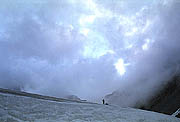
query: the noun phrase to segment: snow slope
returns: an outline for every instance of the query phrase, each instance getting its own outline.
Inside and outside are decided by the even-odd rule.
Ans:
[[[122,108],[117,106],[105,105],[86,103],[81,103],[69,101],[59,102],[52,101],[39,99],[28,97],[9,94],[4,93],[0,93],[0,122],[25,122],[23,121],[30,122],[85,122],[83,121],[92,122],[180,122],[180,119],[171,116],[158,113],[145,111],[136,109],[128,108]]]

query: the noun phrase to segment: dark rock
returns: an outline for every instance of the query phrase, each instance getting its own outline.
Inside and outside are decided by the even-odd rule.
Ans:
[[[166,86],[154,96],[151,99],[146,105],[142,106],[141,107],[146,110],[149,110],[162,113],[169,114],[169,115],[173,114],[176,110],[180,108],[180,76],[175,76],[165,85]],[[179,117],[179,116],[180,115],[176,116]]]

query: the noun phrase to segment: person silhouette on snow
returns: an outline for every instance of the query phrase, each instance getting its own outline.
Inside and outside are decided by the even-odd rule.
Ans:
[[[102,100],[103,104],[105,104],[105,100],[104,99]]]

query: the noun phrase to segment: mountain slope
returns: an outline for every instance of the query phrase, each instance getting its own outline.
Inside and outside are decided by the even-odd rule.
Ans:
[[[145,111],[136,109],[127,108],[123,108],[116,106],[104,105],[85,103],[75,102],[66,100],[64,101],[59,102],[48,100],[40,99],[29,97],[29,95],[25,96],[21,96],[13,94],[5,93],[0,92],[0,121],[3,122],[21,122],[26,121],[39,122],[43,121],[44,122],[48,121],[51,122],[55,121],[56,122],[70,122],[68,121],[77,122],[91,121],[94,122],[119,122],[117,121],[126,122],[176,122],[180,122],[180,119],[170,116],[158,113]]]
[[[171,115],[172,114],[177,111],[180,107],[180,75],[178,74],[176,74],[169,80],[163,84],[162,84],[160,88],[159,86],[155,93],[148,98],[148,100],[141,99],[137,99],[137,104],[133,104],[131,105],[129,101],[133,101],[133,97],[137,97],[137,95],[131,93],[135,93],[137,92],[132,92],[128,94],[128,92],[123,92],[115,91],[111,94],[105,96],[106,101],[111,104],[116,104],[116,105],[136,108],[140,108],[140,109],[153,111]],[[179,117],[180,117],[180,115],[176,116]]]
[[[154,111],[163,113],[168,114],[173,114],[176,110],[180,108],[180,76],[175,76],[168,82],[169,83],[164,86],[166,87],[163,87],[161,91],[160,91],[153,97],[152,98],[149,102],[149,103],[142,107],[145,108],[143,109]]]

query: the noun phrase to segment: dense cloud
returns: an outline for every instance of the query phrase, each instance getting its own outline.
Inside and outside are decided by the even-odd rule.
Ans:
[[[4,88],[19,89],[26,91],[61,97],[72,94],[84,99],[93,100],[103,99],[102,97],[118,89],[120,92],[125,91],[130,95],[128,104],[132,104],[141,99],[146,99],[150,95],[163,83],[172,77],[174,73],[178,71],[180,59],[179,53],[180,51],[179,37],[180,29],[178,28],[180,20],[180,4],[176,1],[150,1],[142,2],[122,1],[86,0],[72,0],[62,1],[54,0],[50,1],[42,0],[34,1],[16,0],[0,1],[0,62],[0,86]]]

